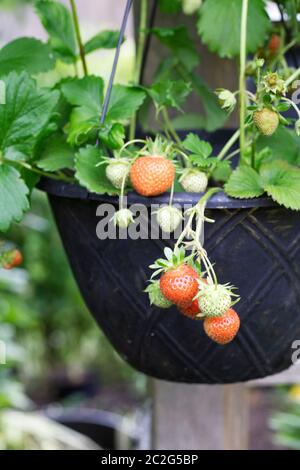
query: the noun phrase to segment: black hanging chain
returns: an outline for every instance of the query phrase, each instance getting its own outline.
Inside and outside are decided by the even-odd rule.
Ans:
[[[128,19],[133,2],[133,0],[127,0],[126,6],[123,18],[119,36],[117,47],[115,53],[113,65],[108,84],[106,95],[104,100],[102,112],[100,120],[100,123],[103,124],[106,118],[107,113],[111,95],[113,85],[117,67],[119,59],[121,47],[123,42],[124,37]]]

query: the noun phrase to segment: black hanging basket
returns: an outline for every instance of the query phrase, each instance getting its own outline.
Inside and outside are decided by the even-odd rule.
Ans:
[[[208,216],[215,219],[215,224],[206,224],[205,235],[205,246],[212,261],[217,265],[219,282],[229,282],[238,286],[242,301],[236,306],[241,319],[241,328],[236,340],[225,346],[215,345],[204,333],[202,324],[185,317],[174,308],[163,310],[149,307],[148,296],[142,292],[150,275],[148,265],[161,256],[164,246],[174,246],[174,240],[99,240],[96,235],[96,227],[101,219],[95,214],[100,203],[118,204],[117,198],[89,193],[82,188],[45,179],[39,186],[48,193],[57,224],[76,279],[86,303],[97,322],[119,354],[136,369],[150,376],[170,381],[193,383],[234,383],[262,377],[282,371],[291,365],[292,345],[293,341],[300,338],[300,214],[277,206],[268,198],[245,200],[232,199],[221,193],[212,197],[208,204]],[[146,205],[168,203],[168,195],[152,198],[143,198],[132,192],[128,197],[128,204],[141,203]],[[199,199],[199,194],[175,193],[174,204],[195,204]],[[215,146],[228,139],[228,132],[217,132],[211,139]]]
[[[234,383],[262,377],[282,371],[291,365],[292,342],[300,337],[300,214],[275,205],[269,198],[246,200],[232,199],[221,193],[212,197],[208,203],[208,216],[215,220],[215,224],[207,224],[205,231],[205,247],[213,263],[217,265],[219,282],[229,282],[237,286],[242,299],[237,308],[241,321],[241,329],[235,340],[226,346],[221,346],[214,343],[205,335],[201,321],[197,322],[185,317],[174,308],[163,310],[150,307],[148,297],[143,291],[150,276],[149,264],[162,255],[163,247],[174,245],[174,241],[133,239],[98,240],[95,229],[100,220],[96,213],[99,203],[109,203],[119,207],[117,198],[89,193],[81,187],[45,179],[40,184],[40,188],[47,192],[72,269],[86,303],[97,322],[119,354],[136,369],[150,376],[169,381],[193,383]],[[100,122],[104,121],[123,36],[132,0],[127,0],[127,4],[112,72]],[[128,197],[128,204],[142,203],[150,209],[151,204],[167,203],[170,197],[166,194],[156,198],[143,198],[132,192]],[[221,148],[231,135],[230,131],[222,131],[209,136],[201,136],[211,141],[215,151]],[[197,203],[200,195],[176,192],[173,202],[182,206]]]

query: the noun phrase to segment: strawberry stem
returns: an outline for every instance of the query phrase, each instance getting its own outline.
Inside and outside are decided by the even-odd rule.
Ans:
[[[145,146],[147,143],[147,141],[146,140],[138,139],[133,139],[125,143],[119,151],[119,156],[121,157],[122,152],[130,145],[134,144],[135,143],[143,143]]]
[[[245,143],[245,125],[246,105],[245,94],[246,90],[245,77],[246,65],[247,43],[247,24],[248,10],[249,0],[243,0],[242,9],[241,25],[240,48],[240,78],[239,82],[240,96],[240,141],[241,159],[243,158],[243,154]]]
[[[297,114],[298,118],[299,120],[300,118],[300,113],[299,109],[295,103],[290,99],[285,97],[282,97],[282,100],[285,101],[291,105]]]
[[[196,205],[191,209],[191,213],[189,217],[188,221],[184,229],[179,237],[175,246],[177,249],[191,231],[192,223],[195,215],[199,213],[200,205],[201,207],[203,204],[204,210],[207,202],[212,195],[218,192],[222,191],[222,189],[220,188],[210,188],[200,199]],[[196,245],[197,248],[197,245],[198,247],[196,235],[192,238]]]
[[[298,68],[286,81],[285,83],[286,87],[290,87],[288,86],[291,85],[295,79],[299,77],[300,73],[300,68]]]
[[[174,128],[169,116],[167,109],[164,107],[163,107],[161,112],[166,126],[166,129],[180,148],[182,145],[181,139],[180,138]]]
[[[174,194],[174,181],[173,181],[170,193],[169,206],[172,206]]]
[[[143,59],[143,55],[145,46],[146,37],[147,35],[146,31],[147,27],[147,22],[148,0],[141,0],[140,5],[140,17],[138,37],[137,44],[137,49],[135,65],[135,72],[133,82],[136,85],[138,85],[140,81]],[[129,132],[129,138],[130,140],[134,139],[136,130],[136,123],[137,117],[136,112],[131,120]]]
[[[74,0],[70,0],[71,7],[73,20],[74,27],[78,45],[81,59],[83,68],[84,74],[86,77],[88,75],[88,71],[85,54],[84,46],[82,41],[79,23],[78,15],[76,7],[75,2]]]

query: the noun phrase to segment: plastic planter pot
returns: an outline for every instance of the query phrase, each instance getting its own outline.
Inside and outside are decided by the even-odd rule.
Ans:
[[[240,382],[277,373],[291,365],[292,343],[300,337],[300,214],[277,206],[268,198],[245,200],[230,199],[222,193],[217,194],[208,202],[208,216],[215,220],[215,224],[205,224],[205,246],[211,259],[216,264],[219,282],[229,282],[237,286],[242,299],[236,308],[241,318],[241,329],[236,339],[227,346],[219,346],[208,339],[203,331],[202,322],[195,322],[183,316],[174,308],[163,310],[150,307],[147,295],[143,291],[150,274],[148,265],[162,254],[164,246],[173,246],[174,240],[127,239],[99,240],[96,234],[96,227],[100,219],[95,213],[100,203],[118,204],[117,198],[91,194],[82,188],[44,179],[40,187],[48,193],[59,231],[75,277],[86,303],[97,322],[121,356],[139,371],[156,378],[178,382],[215,384]],[[168,196],[146,199],[132,193],[128,195],[128,204],[141,202],[149,207],[151,203],[167,203]],[[198,202],[199,194],[176,193],[174,203],[182,205]],[[219,133],[212,138],[214,144],[225,135]]]

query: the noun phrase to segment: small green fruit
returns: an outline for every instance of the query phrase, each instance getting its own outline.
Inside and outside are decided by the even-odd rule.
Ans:
[[[169,300],[165,298],[160,289],[159,285],[159,281],[153,281],[145,290],[145,292],[147,292],[149,296],[150,304],[160,308],[165,309],[170,308],[173,304]]]
[[[231,305],[231,295],[230,291],[225,286],[218,284],[219,285],[211,284],[204,284],[204,283],[200,285],[199,303],[199,307],[202,314],[207,317],[218,317],[224,315]]]
[[[253,114],[253,120],[256,126],[262,135],[269,136],[271,136],[277,130],[279,123],[279,118],[278,113],[268,108],[264,108],[261,110],[255,111]]]
[[[188,169],[183,172],[183,173],[179,181],[182,186],[186,192],[195,193],[203,193],[207,190],[208,180],[207,175],[203,172],[198,170],[192,169]]]
[[[115,214],[113,218],[115,225],[119,226],[121,228],[127,228],[130,224],[134,222],[133,216],[132,212],[128,209],[122,209],[115,213]]]
[[[129,174],[130,164],[129,162],[125,160],[117,159],[113,160],[112,158],[112,162],[107,165],[106,170],[106,176],[116,189],[121,189],[123,182],[124,178],[126,178],[125,181],[124,185],[126,185],[128,178]]]
[[[157,215],[157,221],[159,225],[164,232],[169,233],[173,232],[177,229],[183,218],[180,210],[172,206],[165,206],[158,210]]]

